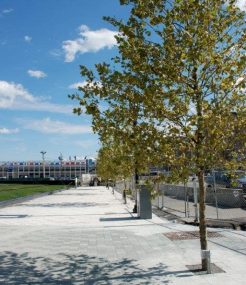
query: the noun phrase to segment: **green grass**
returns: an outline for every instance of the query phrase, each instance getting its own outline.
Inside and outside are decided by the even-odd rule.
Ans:
[[[31,184],[0,184],[0,201],[4,201],[21,197],[42,193],[48,192],[61,189],[65,189],[65,185],[51,185]]]

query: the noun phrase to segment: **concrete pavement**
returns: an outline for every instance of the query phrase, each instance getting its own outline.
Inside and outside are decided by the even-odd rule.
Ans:
[[[198,228],[188,225],[183,225],[153,216],[153,220],[142,220],[135,218],[131,213],[133,204],[123,205],[119,193],[112,194],[106,187],[81,187],[77,189],[68,190],[0,209],[0,284],[49,284],[57,285],[84,284],[191,284],[241,285],[245,284],[246,250],[246,232],[221,229],[215,231],[220,232],[221,237],[209,238],[209,246],[212,256],[212,262],[226,272],[209,275],[194,275],[186,266],[200,263],[199,240],[183,240],[171,241],[165,234],[173,232],[192,231]]]

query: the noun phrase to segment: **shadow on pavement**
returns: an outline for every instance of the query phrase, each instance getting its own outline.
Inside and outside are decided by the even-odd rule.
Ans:
[[[29,215],[21,215],[15,214],[17,215],[0,215],[0,219],[8,219],[15,218],[13,219],[18,218],[25,218]]]
[[[94,196],[99,194],[95,193],[90,193],[86,192],[88,193],[75,193],[77,194],[73,193],[65,193],[67,194],[61,193],[57,193],[53,195],[62,196],[76,196],[74,197],[79,196]]]
[[[129,217],[130,216],[126,217],[122,217],[108,218],[100,218],[100,221],[117,221],[115,222],[119,221],[123,221],[134,220],[139,220],[139,218],[137,217],[131,217],[133,216]]]
[[[161,263],[154,267],[142,268],[133,259],[122,259],[114,261],[103,258],[98,258],[94,256],[82,255],[72,255],[58,254],[54,259],[42,257],[32,257],[27,254],[29,253],[19,254],[13,252],[5,251],[0,254],[0,284],[6,284],[10,285],[21,284],[33,284],[37,285],[44,284],[52,285],[85,284],[125,284],[129,283],[136,284],[169,284],[169,280],[171,276],[176,277],[188,277],[194,275],[189,271],[181,271],[171,272],[167,270],[167,266]]]
[[[36,207],[70,207],[84,207],[103,206],[107,206],[110,204],[106,203],[93,203],[89,202],[81,203],[72,202],[70,203],[45,203],[35,204],[36,203],[29,204],[20,204],[15,206]]]

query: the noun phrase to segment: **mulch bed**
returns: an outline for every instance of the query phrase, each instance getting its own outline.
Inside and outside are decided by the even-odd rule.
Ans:
[[[181,232],[176,232],[164,233],[165,236],[171,240],[186,240],[195,239],[199,239],[200,235],[199,236],[199,231],[179,231]],[[215,238],[222,237],[222,235],[216,232],[207,231],[207,237],[210,238]]]

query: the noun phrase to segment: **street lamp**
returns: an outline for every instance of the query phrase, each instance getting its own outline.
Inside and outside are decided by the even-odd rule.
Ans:
[[[76,173],[74,174],[76,179],[77,175],[76,171],[77,165],[76,161],[77,157],[75,155],[74,157],[75,165],[74,166],[75,172]]]
[[[45,178],[45,157],[46,151],[41,151],[40,153],[42,154],[43,166],[43,178]]]
[[[87,156],[84,157],[85,161],[85,175],[87,172]],[[88,170],[88,172],[89,172],[89,171]]]
[[[63,156],[61,152],[58,158],[60,162],[60,180],[61,178],[62,171],[61,170],[62,166]]]

